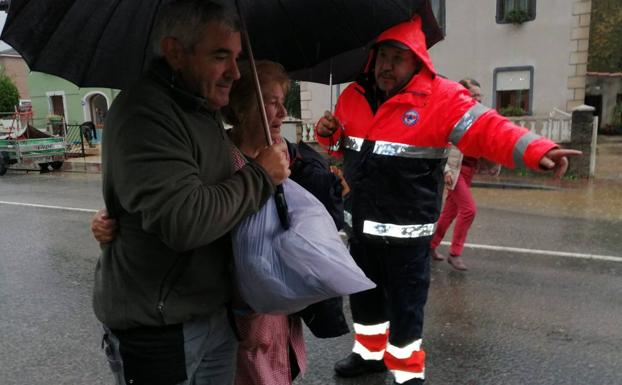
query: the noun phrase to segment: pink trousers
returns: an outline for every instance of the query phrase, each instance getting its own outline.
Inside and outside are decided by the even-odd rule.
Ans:
[[[438,247],[452,222],[456,219],[450,250],[450,254],[454,256],[460,256],[463,250],[468,231],[473,222],[476,215],[476,205],[470,190],[472,179],[475,171],[474,167],[462,165],[458,180],[453,190],[449,190],[439,219],[437,224],[437,228],[433,237],[430,247],[434,249]]]

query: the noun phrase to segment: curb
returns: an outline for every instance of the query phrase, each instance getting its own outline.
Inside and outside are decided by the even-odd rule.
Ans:
[[[65,161],[61,169],[63,171],[73,172],[96,173],[101,173],[101,164],[99,163],[75,162],[69,162]]]
[[[473,181],[472,183],[472,187],[487,188],[510,189],[519,189],[542,190],[559,190],[560,188],[556,187],[538,184],[523,183],[519,182],[505,182],[501,181],[497,182]]]

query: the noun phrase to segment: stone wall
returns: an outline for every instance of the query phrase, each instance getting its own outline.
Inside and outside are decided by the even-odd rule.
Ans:
[[[574,0],[573,9],[573,26],[571,32],[571,38],[572,44],[569,59],[569,63],[571,67],[571,73],[568,78],[568,89],[571,96],[567,103],[566,110],[571,111],[577,107],[584,104],[585,96],[586,79],[588,55],[589,35],[591,16],[591,0]]]

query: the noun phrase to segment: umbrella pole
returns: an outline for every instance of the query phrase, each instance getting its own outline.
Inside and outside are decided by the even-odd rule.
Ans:
[[[330,96],[330,100],[329,111],[333,112],[333,70],[332,68],[333,62],[331,58],[329,65],[329,82]]]
[[[252,50],[252,47],[244,19],[240,10],[238,2],[236,0],[236,5],[240,19],[242,36],[247,54],[252,76],[260,113],[267,146],[272,145],[272,140],[264,102],[255,62]],[[290,226],[289,216],[288,215],[288,208],[284,193],[283,185],[278,185],[274,196],[279,220],[283,229],[288,230]]]
[[[262,123],[264,129],[264,133],[267,147],[268,146],[272,145],[272,140],[264,102],[255,62],[252,50],[252,46],[249,37],[244,20],[238,6],[238,13],[240,17],[242,33],[245,49],[247,54],[255,91]]]

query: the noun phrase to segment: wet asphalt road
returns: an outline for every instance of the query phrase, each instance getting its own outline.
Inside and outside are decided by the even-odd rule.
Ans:
[[[453,271],[447,263],[433,262],[433,279],[426,315],[424,346],[427,352],[427,385],[566,384],[620,385],[622,380],[622,262],[582,259],[526,253],[467,248],[464,254],[470,269],[466,274]],[[99,326],[91,311],[92,273],[99,247],[90,239],[88,224],[91,213],[0,204],[0,384],[113,384],[100,348]],[[493,200],[482,202],[469,242],[476,244],[606,255],[621,257],[622,219],[602,220],[533,213],[522,209],[496,207]],[[60,173],[41,175],[11,171],[0,180],[0,201],[32,203],[95,210],[102,205],[99,175]],[[333,363],[347,354],[351,347],[351,336],[330,340],[319,340],[307,335],[310,372],[297,385],[323,384],[370,385],[391,384],[391,376],[382,374],[354,380],[335,379],[332,370]]]

